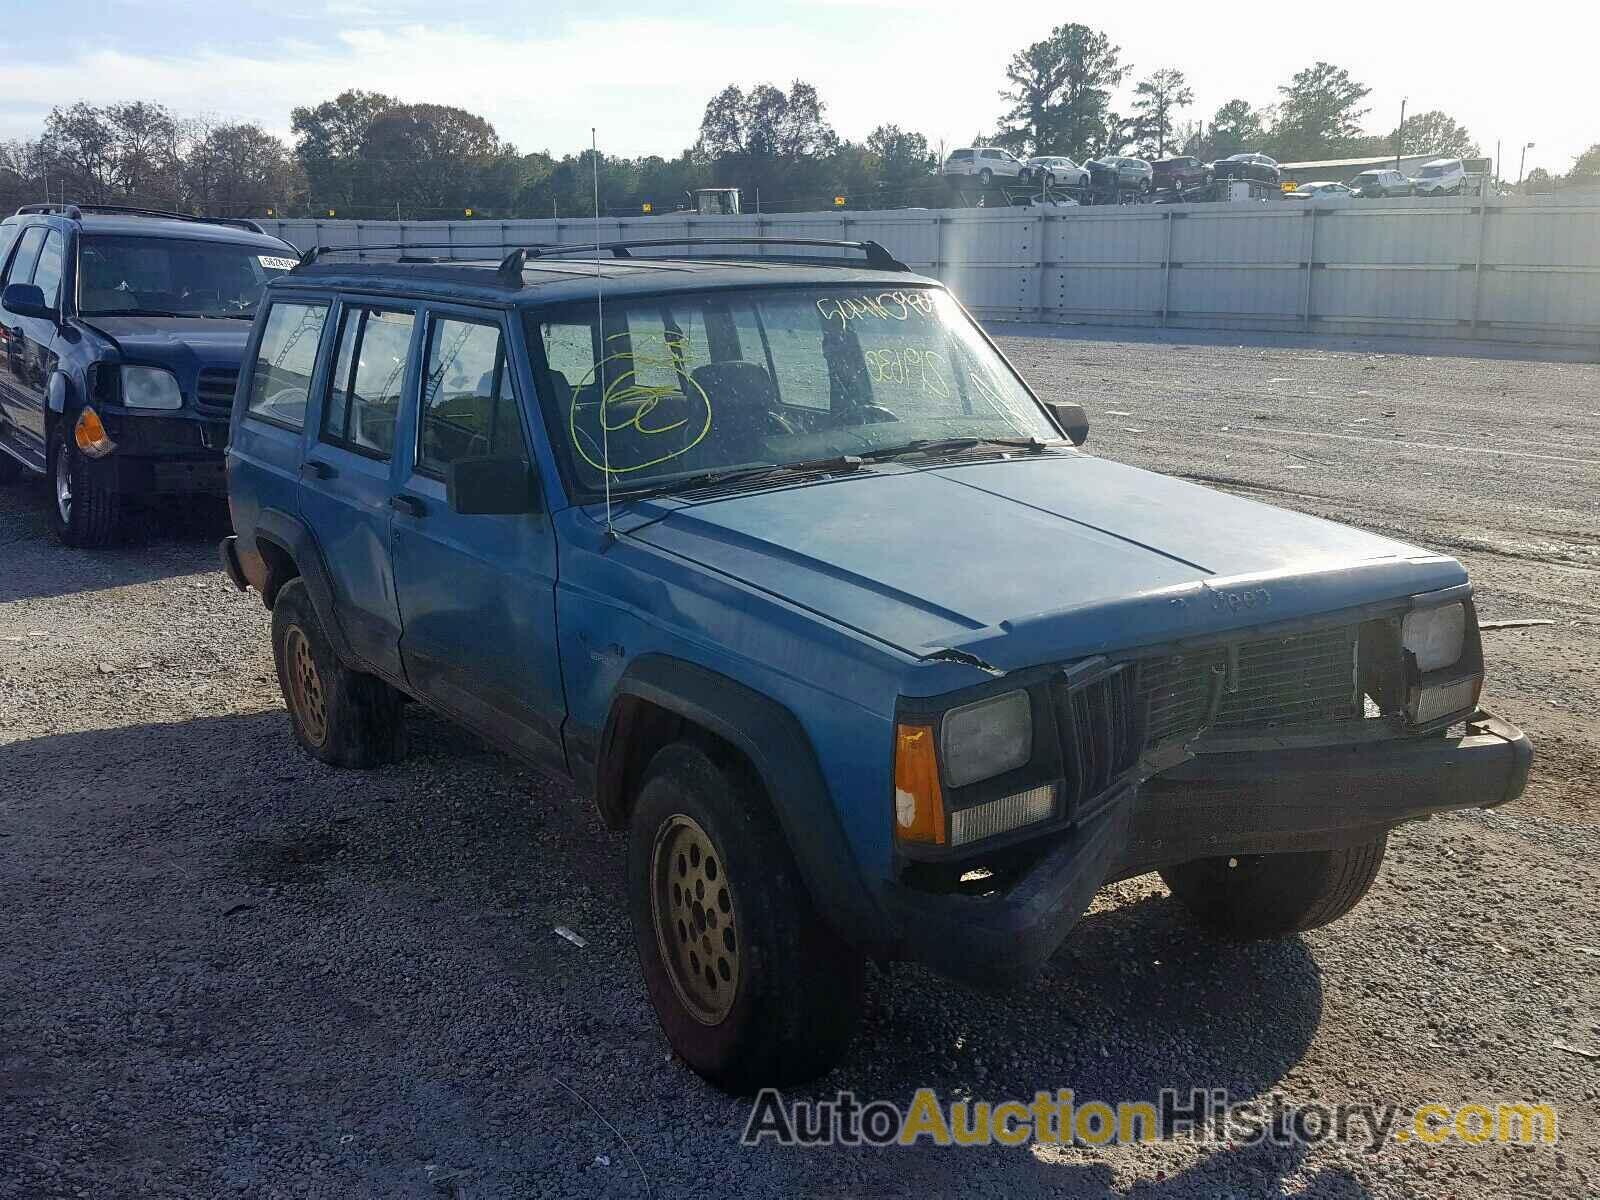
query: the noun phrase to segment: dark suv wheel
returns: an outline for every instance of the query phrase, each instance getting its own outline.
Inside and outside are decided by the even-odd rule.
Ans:
[[[1364,897],[1376,879],[1386,847],[1385,834],[1372,841],[1336,850],[1209,858],[1164,868],[1158,873],[1174,895],[1204,925],[1227,936],[1242,938],[1275,938],[1320,927],[1345,916]]]
[[[682,742],[667,746],[652,758],[631,816],[627,867],[632,925],[647,990],[672,1047],[697,1073],[734,1094],[803,1082],[826,1072],[845,1052],[860,1012],[864,961],[819,920],[759,784],[737,764],[720,764],[698,745]]]
[[[278,592],[272,609],[272,638],[276,670],[296,740],[309,754],[332,765],[365,768],[396,761],[404,754],[403,696],[382,680],[341,665],[325,633],[302,579],[289,580]]]
[[[992,183],[993,177],[993,171],[986,167],[979,170],[977,178],[981,186],[987,187]]]
[[[120,524],[122,504],[121,498],[101,472],[91,470],[90,465],[77,450],[68,430],[58,430],[49,442],[50,523],[58,538],[66,545],[85,548],[106,546],[115,539]]]

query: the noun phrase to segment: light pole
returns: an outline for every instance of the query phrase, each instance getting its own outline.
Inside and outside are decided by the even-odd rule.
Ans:
[[[1396,146],[1395,169],[1399,173],[1403,146],[1403,132],[1405,113],[1408,97],[1403,97],[1400,112],[1400,121],[1396,133]]]
[[[1523,183],[1526,155],[1526,151],[1531,148],[1535,148],[1535,143],[1529,142],[1523,146],[1519,162],[1519,166],[1518,187]]]

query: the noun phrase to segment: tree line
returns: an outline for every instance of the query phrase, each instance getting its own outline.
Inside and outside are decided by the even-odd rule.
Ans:
[[[489,120],[468,110],[353,89],[313,106],[292,109],[288,143],[255,123],[180,116],[148,100],[95,105],[82,101],[51,109],[37,138],[0,143],[0,211],[43,199],[126,204],[225,215],[395,218],[582,216],[591,213],[596,166],[602,209],[613,215],[674,210],[699,186],[740,187],[746,208],[777,212],[832,207],[899,207],[939,202],[938,148],[919,132],[882,123],[859,144],[836,134],[817,88],[799,79],[789,87],[728,85],[707,101],[696,140],[673,158],[526,152],[501,138]],[[1289,161],[1425,152],[1471,158],[1480,152],[1467,130],[1442,111],[1421,111],[1384,135],[1366,132],[1370,89],[1341,67],[1319,60],[1291,76],[1268,105],[1237,97],[1199,115],[1193,90],[1180,68],[1160,67],[1138,77],[1104,32],[1069,22],[1015,54],[1007,65],[997,121],[972,137],[972,145],[1001,145],[1020,155],[1049,154],[1084,159],[1128,152],[1152,159],[1182,152],[1208,160],[1251,150]],[[1600,178],[1599,144],[1580,157],[1564,181],[1533,171],[1529,188]]]

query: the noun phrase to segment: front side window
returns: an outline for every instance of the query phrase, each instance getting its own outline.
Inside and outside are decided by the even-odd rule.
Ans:
[[[452,318],[436,318],[430,326],[419,425],[417,469],[441,478],[450,464],[465,457],[526,457],[526,452],[500,326]]]
[[[347,306],[341,317],[339,339],[323,417],[323,440],[371,457],[387,460],[391,457],[415,315],[409,311]]]
[[[529,343],[542,351],[539,392],[553,441],[579,492],[596,496],[609,475],[613,489],[670,487],[674,480],[746,467],[782,466],[847,455],[885,456],[946,439],[1054,440],[1060,436],[1025,387],[945,291],[930,288],[872,289],[846,285],[830,288],[785,288],[660,296],[606,302],[602,340],[593,304],[528,315]],[[577,351],[585,345],[604,345],[598,364]]]
[[[302,429],[319,345],[328,310],[327,303],[279,303],[272,304],[267,316],[252,371],[247,403],[247,414],[296,430]]]
[[[80,238],[78,291],[80,312],[85,316],[106,315],[218,316],[252,319],[266,281],[296,265],[294,258],[255,246],[176,238],[85,234]]]
[[[45,304],[51,308],[59,308],[59,297],[63,266],[64,242],[61,233],[51,229],[41,250],[33,275],[32,281],[43,293]]]
[[[45,226],[31,226],[22,234],[3,283],[7,285],[27,282],[31,280],[41,249],[45,240],[46,230]]]

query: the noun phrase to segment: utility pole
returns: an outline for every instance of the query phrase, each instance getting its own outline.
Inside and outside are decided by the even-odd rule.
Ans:
[[[1522,148],[1519,164],[1519,172],[1517,184],[1519,188],[1523,181],[1525,171],[1526,151],[1531,148],[1535,148],[1535,143],[1528,141]]]
[[[1494,162],[1494,179],[1497,187],[1501,181],[1501,140],[1497,138],[1496,147],[1496,152]]]
[[[1396,146],[1395,169],[1399,173],[1403,147],[1405,113],[1408,97],[1403,97],[1400,112],[1400,121],[1396,133]]]

